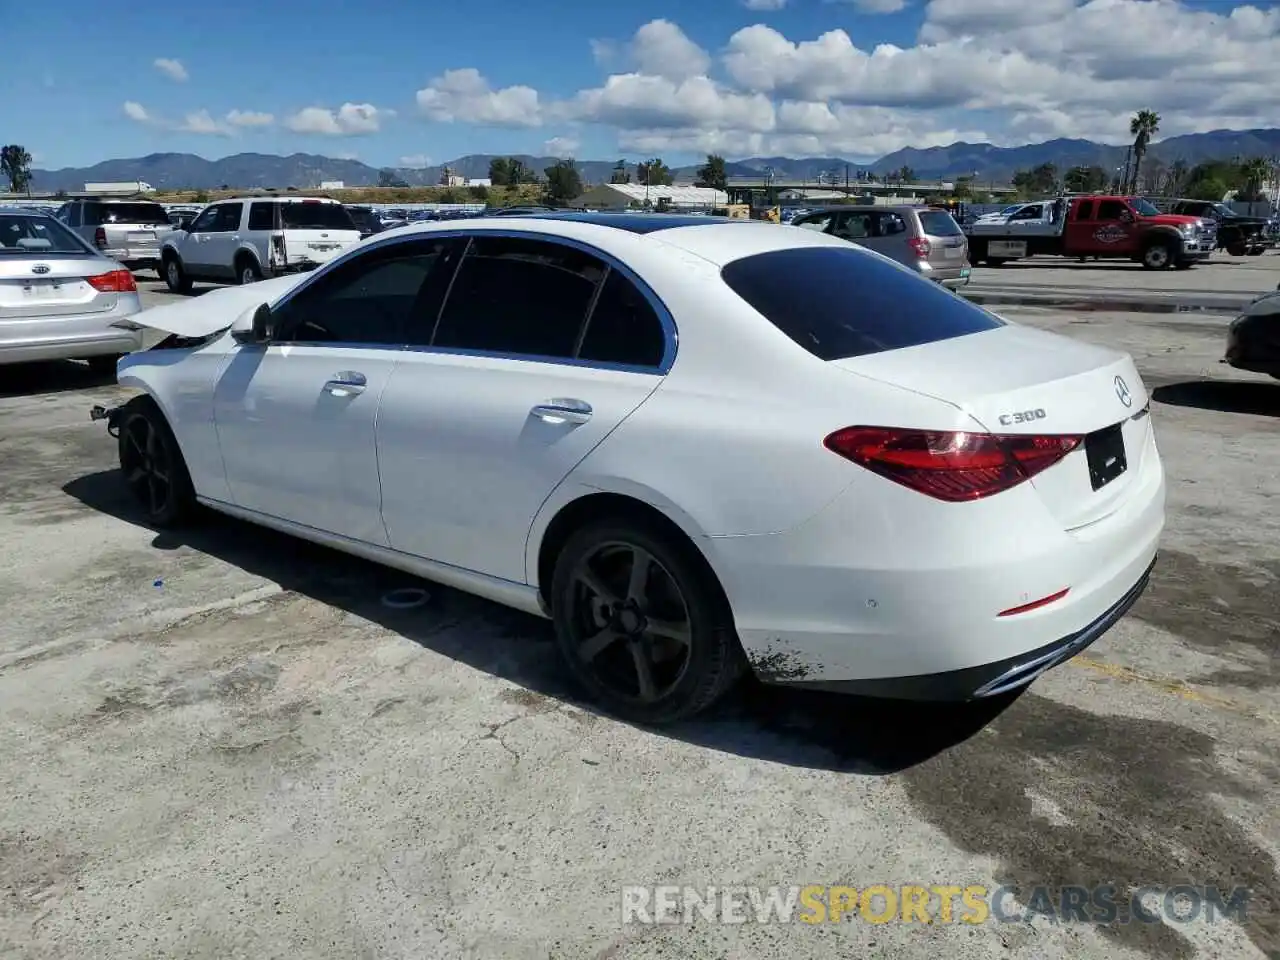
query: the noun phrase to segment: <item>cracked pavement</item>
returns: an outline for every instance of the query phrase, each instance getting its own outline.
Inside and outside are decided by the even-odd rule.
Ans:
[[[1151,589],[1129,616],[1084,655],[1049,673],[1014,702],[965,708],[891,706],[847,698],[794,695],[749,685],[709,717],[656,733],[606,719],[578,700],[556,662],[548,624],[431,584],[428,604],[408,611],[384,606],[382,596],[415,583],[406,576],[223,518],[165,535],[142,528],[114,473],[114,445],[86,409],[123,393],[72,363],[6,370],[0,401],[0,730],[0,958],[272,957],[555,958],[953,957],[1106,958],[1266,957],[1280,949],[1280,669],[1280,383],[1218,365],[1228,317],[1000,307],[1011,318],[1130,350],[1155,394],[1153,417],[1169,476],[1169,526]],[[636,884],[1037,884],[1249,885],[1254,892],[1246,922],[1089,925],[1034,922],[962,924],[621,925],[621,887]]]

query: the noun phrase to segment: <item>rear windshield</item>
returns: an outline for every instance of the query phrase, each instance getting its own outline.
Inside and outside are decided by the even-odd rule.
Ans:
[[[867,355],[958,337],[1004,326],[1001,320],[932,281],[921,278],[908,269],[853,247],[798,247],[750,256],[728,263],[721,272],[725,283],[786,335],[821,360],[832,360]]]
[[[285,228],[302,229],[316,229],[357,230],[351,216],[342,205],[335,203],[317,203],[298,202],[280,204],[281,225]]]
[[[59,222],[49,217],[0,214],[0,257],[59,253],[68,254],[88,255],[91,251],[77,236]]]
[[[87,204],[84,208],[84,221],[86,225],[94,226],[110,224],[136,224],[169,226],[170,222],[166,210],[159,204],[142,202],[136,203]]]
[[[918,214],[923,234],[930,236],[956,236],[964,233],[950,214],[944,211],[920,211]]]

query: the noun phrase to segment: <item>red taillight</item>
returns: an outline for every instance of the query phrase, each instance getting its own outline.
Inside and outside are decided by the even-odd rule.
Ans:
[[[909,244],[919,259],[926,259],[931,253],[931,244],[929,240],[923,237],[916,237],[909,240]]]
[[[1031,436],[857,426],[840,429],[824,439],[824,445],[830,450],[886,478],[937,499],[950,502],[975,500],[1008,490],[1055,464],[1083,442],[1082,436]]]
[[[137,286],[132,272],[126,269],[121,269],[98,275],[85,278],[86,282],[100,292],[137,292]]]
[[[107,239],[105,229],[100,227],[95,230],[94,239],[94,244],[100,249],[105,249],[107,246]]]

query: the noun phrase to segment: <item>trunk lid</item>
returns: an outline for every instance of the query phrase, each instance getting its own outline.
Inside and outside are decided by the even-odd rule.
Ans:
[[[1048,508],[1067,530],[1102,520],[1122,504],[1135,477],[1141,473],[1151,428],[1146,389],[1130,356],[1029,327],[1011,324],[997,329],[873,355],[832,361],[838,368],[948,402],[970,414],[985,430],[997,434],[1086,436],[1086,440],[1061,461],[1030,480]],[[1120,474],[1107,478],[1122,462],[1127,464]],[[1093,470],[1104,472],[1096,486]]]
[[[0,255],[0,322],[25,318],[68,316],[110,311],[116,304],[117,293],[98,291],[83,279],[123,268],[99,258],[51,254],[37,257]]]

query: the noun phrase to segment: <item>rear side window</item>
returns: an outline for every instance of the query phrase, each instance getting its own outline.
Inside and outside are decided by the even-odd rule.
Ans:
[[[832,360],[867,355],[949,339],[1003,326],[1003,321],[929,280],[923,279],[907,269],[850,247],[804,247],[759,254],[733,261],[722,269],[722,278],[729,287],[791,339],[821,360]]]
[[[219,206],[217,219],[210,229],[215,232],[233,232],[239,230],[243,208],[243,203],[230,203]]]
[[[582,360],[650,367],[661,363],[665,350],[665,337],[661,322],[649,302],[630,280],[614,269],[609,275],[594,306],[578,356]]]
[[[274,214],[277,204],[266,202],[254,202],[250,206],[248,229],[252,231],[270,231],[275,229],[275,219]]]
[[[963,231],[948,212],[942,211],[922,211],[918,214],[923,235],[942,237],[963,235]],[[1037,209],[1036,215],[1040,214]]]
[[[350,215],[342,205],[334,203],[304,202],[282,203],[280,211],[282,226],[290,229],[345,230],[352,231],[357,229]]]
[[[1081,221],[1089,221],[1093,219],[1094,201],[1091,200],[1081,201],[1076,211],[1075,219]]]
[[[572,247],[546,242],[512,238],[475,236],[459,267],[432,342],[437,347],[559,358],[572,358],[590,305],[606,267],[599,260]]]

